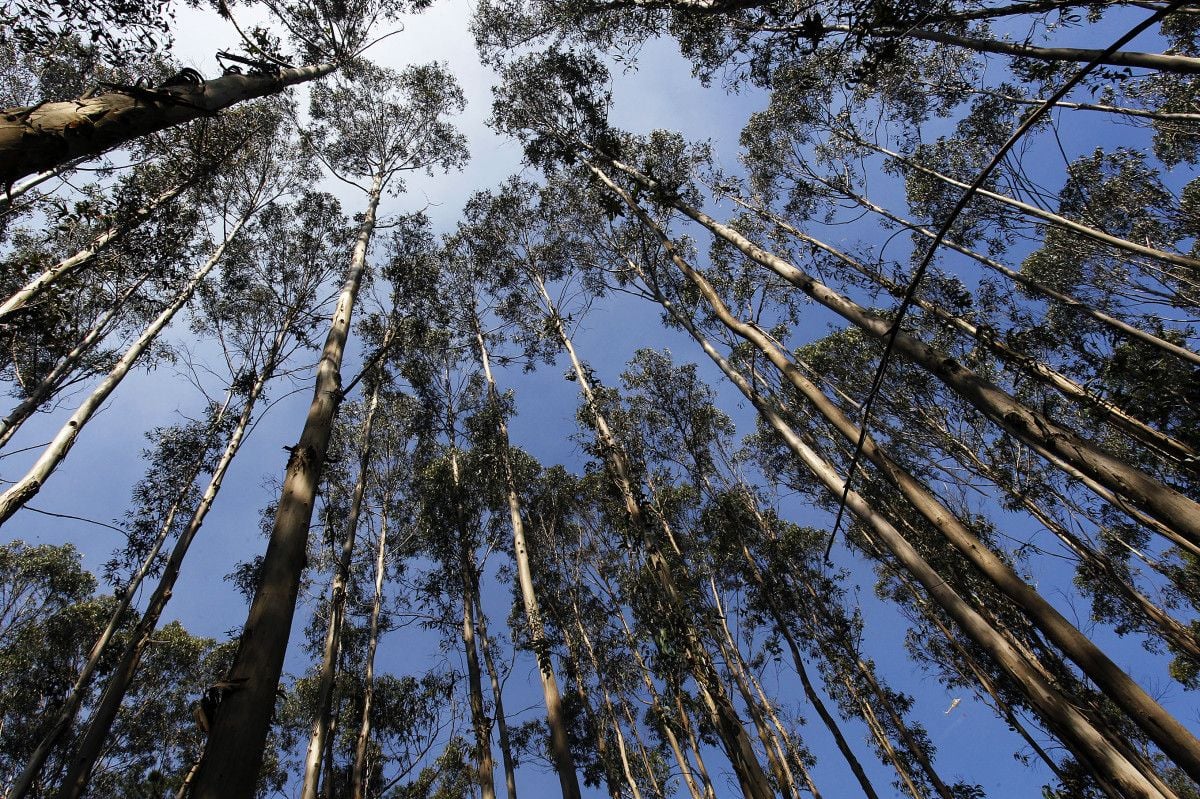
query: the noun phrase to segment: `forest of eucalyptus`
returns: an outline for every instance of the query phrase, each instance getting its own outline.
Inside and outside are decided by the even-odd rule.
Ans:
[[[488,125],[523,153],[513,177],[475,190],[453,224],[438,230],[427,214],[443,177],[469,164],[455,62],[381,66],[431,0],[188,0],[242,42],[237,52],[213,50],[215,78],[172,60],[176,11],[167,0],[9,0],[0,12],[0,377],[6,385],[0,445],[0,790],[7,799],[101,797],[417,799],[823,797],[1197,799],[1200,793],[1200,7],[1161,0],[482,0],[460,20],[495,79]],[[611,120],[646,51],[667,44],[743,132],[737,148],[694,130],[619,130]],[[82,476],[129,500],[117,519],[69,497]],[[241,593],[246,616],[212,619],[220,639],[188,633],[217,595]],[[524,392],[562,398],[567,384],[574,404],[517,425]],[[205,547],[231,490],[238,548]],[[292,431],[282,453],[254,434],[265,418]],[[106,425],[110,463],[82,444]],[[142,439],[148,395],[165,398]],[[139,480],[116,466],[141,449]],[[538,461],[536,451],[571,452],[565,464]]]

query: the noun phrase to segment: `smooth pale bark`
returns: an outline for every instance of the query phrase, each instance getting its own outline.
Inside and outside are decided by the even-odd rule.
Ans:
[[[924,559],[898,530],[857,492],[849,490],[833,466],[807,444],[687,318],[680,313],[664,297],[664,307],[692,336],[723,373],[755,407],[764,421],[778,433],[786,445],[835,499],[845,496],[848,509],[870,528],[896,560],[950,616],[964,633],[983,649],[1013,679],[1048,726],[1077,757],[1132,797],[1179,799],[1172,794],[1163,791],[1134,765],[1023,655],[1009,638],[994,628]]]
[[[65,164],[58,167],[44,171],[10,187],[0,197],[0,213],[6,213],[14,200],[18,199],[33,189],[52,178],[70,170],[75,165],[71,164]]]
[[[170,599],[187,553],[220,491],[227,473],[241,447],[250,428],[256,404],[279,365],[289,329],[298,315],[298,309],[293,309],[286,324],[277,333],[263,365],[247,395],[238,418],[205,490],[186,527],[177,540],[146,608],[131,634],[118,666],[113,672],[85,733],[70,763],[68,773],[61,786],[57,799],[76,799],[86,791],[92,770],[102,751],[122,702],[135,676],[143,655]]]
[[[928,371],[993,422],[1047,458],[1058,458],[1144,511],[1187,540],[1200,544],[1200,504],[1108,453],[1081,436],[1020,403],[1017,399],[951,358],[902,331],[891,340],[891,322],[873,314],[790,263],[761,248],[735,230],[719,222],[675,196],[672,203],[675,208],[748,257],[847,320],[875,339],[894,342],[895,352]],[[609,161],[616,168],[653,187],[654,182],[620,162]],[[1191,758],[1198,764],[1196,774],[1200,778],[1200,753]],[[598,168],[603,180],[611,182]]]
[[[577,355],[575,349],[541,277],[537,272],[531,272],[531,277],[551,318],[554,330],[568,356],[585,402],[593,416],[595,430],[616,487],[620,493],[632,526],[639,536],[651,571],[661,589],[667,606],[684,628],[684,647],[692,672],[714,717],[714,724],[730,762],[748,799],[772,799],[773,792],[758,760],[745,728],[720,683],[710,657],[688,619],[688,611],[640,503],[626,455],[602,414],[588,375]]]
[[[366,209],[357,234],[344,287],[340,293],[318,367],[314,395],[299,442],[292,448],[270,540],[263,561],[260,583],[252,603],[229,680],[239,686],[224,697],[216,715],[203,762],[194,782],[193,799],[252,799],[275,706],[276,695],[291,628],[302,571],[306,565],[308,536],[317,489],[337,409],[342,399],[340,371],[355,302],[366,267],[366,253],[374,230],[385,174],[374,175]]]
[[[711,284],[683,259],[666,233],[622,190],[600,172],[598,176],[623,199],[645,225],[652,229],[673,263],[693,285],[725,327],[760,350],[790,384],[852,444],[862,440],[862,454],[895,486],[914,508],[1007,597],[1029,616],[1030,620],[1090,678],[1188,775],[1200,781],[1200,742],[1094,644],[982,542],[922,484],[892,459],[870,436],[863,436],[859,427],[813,383],[803,376],[782,350],[758,327],[735,318]]]
[[[707,799],[717,799],[712,780],[707,770],[705,762],[701,753],[701,749],[690,719],[683,704],[681,693],[676,691],[674,695],[676,710],[690,750],[696,763],[697,772],[700,778]]]
[[[376,556],[373,600],[368,626],[368,645],[364,671],[364,694],[360,727],[356,739],[355,751],[351,774],[351,799],[365,799],[367,779],[367,751],[371,728],[371,712],[374,694],[374,661],[380,633],[379,621],[383,600],[383,584],[385,571],[386,544],[388,525],[386,502],[381,512],[380,528]]]
[[[96,255],[115,240],[128,234],[150,218],[154,213],[172,200],[192,184],[192,180],[187,180],[162,193],[132,213],[129,218],[97,235],[85,248],[48,268],[3,302],[0,306],[0,323],[38,297],[58,281],[72,274],[92,262]]]
[[[100,93],[65,102],[48,102],[29,107],[10,108],[0,112],[0,185],[7,186],[24,176],[51,169],[75,159],[95,156],[139,137],[198,118],[211,116],[236,103],[280,92],[287,87],[327,75],[337,67],[333,63],[282,69],[275,73],[226,74],[198,85],[187,84]]]
[[[1009,267],[948,238],[942,238],[941,245],[967,256],[984,266],[1004,276],[1031,292],[1056,301],[1100,324],[1108,326],[1124,335],[1154,347],[1175,357],[1200,365],[1200,354],[1175,344],[1093,308],[1084,301],[1044,285]],[[932,230],[895,214],[865,197],[849,191],[845,187],[837,186],[814,175],[809,176],[864,207],[930,240],[935,240],[937,233]]]
[[[1094,62],[1105,65],[1149,69],[1154,71],[1188,75],[1200,73],[1200,59],[1184,56],[1128,51],[1107,53],[1103,50],[1065,47],[1051,47],[1021,44],[983,37],[958,35],[936,30],[908,27],[901,29],[876,28],[870,31],[870,36],[909,38],[946,44],[985,53],[994,53],[1057,63],[1068,62],[1089,63]],[[835,25],[824,28],[827,32],[858,34],[863,33],[859,28],[843,25]]]
[[[147,575],[154,565],[159,553],[171,534],[175,519],[204,463],[204,453],[200,452],[197,456],[159,528],[159,532],[150,549],[123,589],[118,595],[118,601],[105,628],[94,643],[50,730],[42,739],[31,755],[26,767],[13,783],[7,795],[7,799],[22,799],[30,789],[35,779],[39,776],[47,758],[55,745],[73,722],[87,694],[95,670],[107,649]],[[229,407],[232,394],[228,394],[213,422],[214,429],[219,425]]]
[[[151,274],[146,273],[120,295],[99,319],[70,351],[64,355],[37,385],[27,392],[27,396],[0,421],[0,448],[4,447],[27,420],[62,387],[63,383],[80,362],[109,331],[110,326],[124,308],[126,303]]]
[[[505,773],[506,795],[508,799],[517,799],[517,793],[515,775],[515,766],[508,729],[507,717],[504,710],[501,679],[491,649],[491,641],[487,625],[487,619],[482,607],[480,593],[477,585],[474,594],[474,604],[480,647],[485,668],[488,674],[493,700],[493,706],[503,769]]]
[[[1070,530],[1030,496],[1028,492],[1017,491],[972,449],[953,436],[942,426],[930,420],[928,414],[923,414],[925,423],[933,429],[957,455],[958,461],[995,484],[1015,503],[1020,505],[1057,538],[1080,562],[1106,578],[1110,587],[1125,600],[1126,606],[1143,616],[1145,620],[1171,648],[1200,661],[1200,642],[1190,628],[1169,614],[1139,590],[1105,553],[1097,551],[1092,545]]]
[[[40,491],[45,482],[66,456],[84,427],[174,317],[189,301],[198,287],[218,263],[228,247],[254,212],[253,208],[243,215],[229,232],[224,240],[193,275],[174,299],[128,348],[108,374],[70,417],[26,474],[0,496],[0,525],[5,522]]]
[[[590,663],[600,689],[604,707],[614,733],[624,777],[634,799],[641,799],[641,793],[631,768],[624,736],[607,687],[607,682],[600,669],[600,664],[593,645],[584,627],[578,603],[573,600],[574,621],[581,640],[587,652]]]
[[[863,439],[862,453],[897,488],[910,504],[1004,594],[1014,601],[1047,638],[1062,649],[1164,752],[1192,777],[1200,780],[1200,742],[1106,655],[973,534],[949,509],[878,446],[870,435]],[[709,282],[681,258],[660,228],[653,226],[674,262],[694,285],[726,327],[758,348],[824,419],[828,420],[852,445],[860,439],[861,431],[821,390],[800,373],[789,359],[761,330],[734,317]]]
[[[970,672],[969,677],[976,680],[991,700],[995,709],[1008,725],[1018,733],[1060,781],[1066,778],[1057,763],[1034,738],[1017,717],[1015,711],[1009,703],[1004,700],[992,679],[962,643],[941,620],[936,612],[931,608],[925,596],[908,575],[898,570],[893,570],[920,608],[925,618],[936,627]]]
[[[380,386],[377,381],[373,387],[359,435],[360,444],[359,469],[353,492],[342,543],[330,590],[329,617],[317,680],[316,711],[306,755],[301,797],[305,799],[316,799],[321,772],[321,760],[330,732],[332,696],[345,613],[345,608],[353,554],[372,455],[372,428],[379,401]]]
[[[974,191],[978,196],[987,198],[1020,211],[1029,216],[1062,228],[1102,244],[1130,253],[1166,262],[1183,268],[1191,273],[1200,268],[1200,260],[1189,256],[1161,250],[1124,239],[1005,195],[981,188]],[[835,132],[836,134],[893,159],[899,163],[930,176],[948,185],[963,189],[970,188],[967,184],[919,163],[897,152],[843,133]]]
[[[509,454],[509,434],[502,413],[497,414],[497,430],[500,443],[500,460],[505,482],[510,521],[513,534],[513,549],[522,601],[529,629],[531,645],[537,660],[550,733],[551,752],[564,799],[579,799],[580,792],[574,759],[570,749],[568,733],[563,715],[562,700],[550,654],[550,645],[546,638],[538,599],[533,580],[519,496]],[[476,337],[489,400],[498,412],[500,408],[498,392],[490,364],[490,358],[478,320],[474,318]]]
[[[1189,445],[1155,429],[1041,361],[1011,348],[994,331],[983,329],[968,320],[953,314],[938,304],[915,296],[913,304],[969,337],[997,356],[1007,365],[1015,367],[1102,417],[1120,431],[1177,462],[1187,463],[1196,458],[1198,452]],[[735,197],[735,202],[759,214],[796,238],[829,254],[861,275],[874,282],[898,299],[906,295],[906,286],[887,277],[882,271],[874,270],[833,246],[804,233],[777,216]]]

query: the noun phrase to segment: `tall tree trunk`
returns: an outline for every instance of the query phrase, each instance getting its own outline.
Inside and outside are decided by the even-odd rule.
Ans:
[[[1186,467],[1198,454],[1191,446],[1151,427],[1114,404],[1041,361],[1010,347],[992,331],[951,313],[937,303],[915,296],[913,303],[942,322],[956,329],[995,355],[1008,366],[1018,369],[1087,409],[1097,414],[1114,427],[1142,444]],[[872,269],[840,250],[799,230],[784,220],[735,197],[739,204],[749,208],[801,241],[827,253],[856,272],[882,287],[899,300],[906,295],[906,286],[889,278],[881,271]]]
[[[492,693],[498,739],[505,776],[506,792],[508,799],[517,799],[514,758],[510,741],[508,723],[503,704],[502,686],[497,667],[492,653],[486,618],[482,608],[478,584],[475,585],[474,599],[476,623],[480,638],[480,646]]]
[[[777,591],[768,585],[764,574],[743,540],[740,547],[748,568],[748,573],[766,607],[775,628],[787,644],[805,696],[812,706],[833,738],[836,746],[853,774],[867,799],[880,799],[878,794],[838,724],[817,692],[810,678],[794,634],[780,604],[780,598]],[[764,533],[768,530],[758,510],[757,504],[747,497],[747,503]]]
[[[364,670],[364,692],[361,722],[356,741],[351,777],[351,799],[366,799],[366,786],[368,781],[367,762],[367,752],[371,728],[371,713],[374,694],[374,661],[380,633],[379,621],[383,600],[383,585],[385,572],[386,543],[388,526],[387,507],[386,502],[381,512],[380,528],[375,567],[374,593],[369,622],[368,648]]]
[[[880,27],[870,30],[871,37],[891,38],[907,38],[935,42],[983,53],[994,53],[1057,63],[1067,62],[1088,63],[1098,60],[1098,64],[1147,69],[1161,72],[1188,75],[1200,73],[1200,59],[1192,57],[1130,51],[1119,51],[1107,53],[1103,50],[1066,47],[1050,47],[1021,44],[977,36],[958,35],[936,30],[911,27],[892,29]],[[828,32],[862,34],[861,28],[842,25],[833,25],[825,28]]]
[[[975,193],[979,196],[999,203],[1045,223],[1068,230],[1078,235],[1133,255],[1142,256],[1172,264],[1192,273],[1200,266],[1200,260],[1187,255],[1161,250],[1116,236],[1003,194],[980,188]],[[904,166],[918,171],[955,188],[968,189],[969,185],[929,167],[922,165],[900,153],[866,141],[847,133],[834,131],[839,135],[888,157]]]
[[[193,183],[194,179],[190,178],[179,183],[136,210],[126,219],[95,237],[86,247],[69,257],[48,268],[3,302],[0,306],[0,321],[3,321],[38,297],[58,281],[74,273],[91,262],[108,245],[132,231],[146,221],[158,210],[169,203]]]
[[[6,521],[39,492],[49,477],[66,456],[76,440],[82,429],[179,311],[188,303],[198,287],[218,263],[228,247],[256,209],[250,208],[238,221],[223,241],[193,275],[172,301],[128,348],[108,374],[70,417],[26,474],[0,496],[0,525]]]
[[[1176,799],[1173,795],[1160,791],[1155,782],[1133,764],[1021,654],[1009,639],[991,626],[919,554],[906,539],[856,491],[846,491],[845,483],[834,468],[797,435],[740,373],[720,354],[687,317],[675,311],[673,305],[663,297],[666,308],[693,336],[718,367],[756,408],[765,422],[775,429],[789,448],[834,497],[846,496],[847,508],[868,526],[897,560],[922,586],[972,640],[982,647],[1025,693],[1047,724],[1073,753],[1133,797]]]
[[[465,657],[467,664],[470,712],[475,739],[475,752],[477,779],[483,799],[496,799],[494,780],[494,763],[491,745],[491,725],[485,713],[480,662],[476,643],[475,596],[478,586],[474,556],[469,547],[465,520],[460,500],[456,499],[458,505],[457,524],[459,558],[458,569],[460,574],[463,611],[462,633]],[[454,485],[457,494],[462,489],[456,452],[452,448],[450,455]]]
[[[176,518],[205,462],[207,453],[203,450],[198,453],[169,510],[150,549],[117,598],[117,603],[105,628],[94,643],[53,724],[34,750],[25,768],[12,785],[7,795],[11,799],[23,799],[44,766],[46,760],[55,745],[71,725],[88,693],[94,672],[125,617],[146,576],[154,566],[160,552],[170,535]],[[232,389],[211,424],[214,430],[220,425],[232,398]]]
[[[984,266],[1002,275],[1032,293],[1051,299],[1096,322],[1178,358],[1200,365],[1200,354],[1166,340],[1092,307],[1084,301],[1038,282],[998,261],[971,249],[948,238],[943,237],[941,245],[967,256]],[[930,240],[936,239],[937,233],[933,230],[899,216],[842,186],[833,184],[814,174],[808,176],[868,209]]]
[[[29,107],[9,108],[0,113],[0,185],[7,187],[21,177],[51,169],[74,159],[92,157],[142,136],[198,118],[212,115],[239,102],[277,93],[288,87],[324,76],[336,69],[336,64],[328,64],[280,69],[275,73],[226,74],[194,85],[185,81],[168,86],[111,91],[64,102],[48,102]]]
[[[262,369],[252,385],[220,459],[214,469],[206,489],[187,526],[176,541],[159,581],[130,637],[117,668],[113,672],[81,742],[71,760],[68,773],[61,786],[58,799],[75,799],[85,793],[93,769],[151,638],[171,597],[185,557],[221,489],[226,474],[238,452],[250,427],[256,404],[278,366],[291,320],[276,335]]]
[[[697,772],[704,790],[705,796],[709,799],[717,799],[714,787],[701,752],[701,748],[690,719],[682,700],[681,691],[674,691],[675,705],[681,725],[696,764]]]
[[[530,634],[530,641],[537,660],[550,733],[550,747],[562,793],[563,799],[580,799],[580,790],[562,707],[562,700],[553,667],[549,643],[546,639],[529,557],[520,500],[509,454],[509,437],[506,423],[501,412],[497,388],[491,369],[489,355],[478,318],[474,317],[475,331],[489,399],[497,413],[497,430],[500,442],[500,459],[504,477],[513,536],[513,553],[517,566],[518,582]]]
[[[689,762],[680,745],[674,730],[666,715],[666,709],[654,684],[649,667],[642,656],[636,639],[619,605],[614,603],[613,609],[622,626],[630,653],[634,656],[640,675],[650,697],[652,710],[661,721],[660,728],[678,764],[683,781],[693,799],[703,799],[700,789],[697,785]],[[612,599],[614,592],[609,592]]]
[[[468,671],[468,680],[472,725],[475,737],[475,754],[477,779],[483,799],[495,799],[494,768],[490,739],[490,725],[485,713],[484,708],[481,674],[475,638],[475,626],[473,608],[473,599],[470,594],[471,588],[465,584],[474,581],[469,577],[464,577],[463,620],[462,632]]]
[[[348,586],[358,527],[371,466],[372,448],[372,429],[379,402],[380,380],[375,380],[359,434],[359,472],[355,483],[338,561],[335,565],[330,592],[329,617],[317,682],[315,715],[306,756],[301,797],[305,799],[316,799],[320,780],[321,760],[329,730],[334,682],[344,620]]]
[[[298,444],[292,449],[271,536],[263,562],[260,582],[251,606],[229,681],[237,687],[225,696],[219,707],[193,793],[194,799],[252,799],[274,708],[277,690],[294,614],[301,574],[306,563],[308,535],[317,488],[341,394],[340,369],[356,297],[366,268],[366,254],[375,226],[376,214],[385,176],[381,173],[374,176],[366,210],[358,231],[345,284],[338,300],[318,368],[314,397]]]
[[[728,625],[727,618],[715,579],[710,574],[709,583],[713,599],[718,631],[723,635],[718,643],[730,673],[756,728],[781,790],[798,799],[799,789],[791,769],[788,756],[780,742],[779,735],[783,728],[776,718],[768,700],[757,685],[751,686],[752,676]],[[768,723],[767,714],[776,719],[774,729]]]

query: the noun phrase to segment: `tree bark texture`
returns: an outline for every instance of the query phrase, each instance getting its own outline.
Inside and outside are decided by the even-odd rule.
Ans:
[[[74,159],[92,157],[139,137],[201,117],[211,116],[236,103],[280,92],[286,87],[325,76],[337,68],[333,63],[278,70],[274,73],[229,74],[196,84],[186,82],[155,88],[119,88],[65,102],[48,102],[29,107],[11,108],[0,112],[0,185],[7,186],[24,176],[48,170]]]
[[[340,293],[318,367],[314,395],[299,442],[291,451],[281,495],[257,588],[228,681],[238,686],[226,695],[218,708],[203,761],[193,789],[193,799],[252,799],[275,706],[276,694],[288,643],[302,572],[306,564],[308,536],[319,481],[341,395],[341,365],[356,299],[366,267],[366,255],[374,227],[385,175],[377,174],[373,179],[366,210],[356,238],[345,283]]]

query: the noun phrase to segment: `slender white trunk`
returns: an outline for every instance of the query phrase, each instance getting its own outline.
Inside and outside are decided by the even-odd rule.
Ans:
[[[328,623],[317,687],[316,712],[306,756],[301,799],[316,799],[320,780],[321,762],[329,732],[332,694],[344,620],[347,591],[357,530],[370,469],[372,450],[372,428],[379,401],[380,383],[375,381],[360,433],[361,445],[358,476],[355,485],[340,554],[332,581]]]
[[[0,524],[4,523],[38,492],[52,473],[67,455],[84,426],[125,377],[162,331],[188,302],[200,284],[218,263],[230,243],[238,234],[253,212],[249,211],[241,217],[225,239],[194,274],[183,289],[125,352],[111,371],[64,425],[28,472],[0,496]]]
[[[54,723],[35,749],[22,773],[18,777],[7,795],[7,799],[20,799],[24,797],[41,771],[52,749],[73,722],[88,692],[94,672],[125,616],[145,577],[153,567],[160,551],[171,534],[175,519],[205,460],[203,452],[198,452],[188,475],[170,508],[149,551],[118,596],[118,601],[105,628],[94,643]],[[232,397],[230,392],[214,420],[213,427],[218,426],[225,415]]]
[[[145,650],[171,597],[185,558],[219,493],[226,475],[240,449],[249,430],[256,404],[278,365],[288,334],[289,324],[277,333],[263,367],[247,395],[238,418],[205,490],[186,527],[175,543],[159,581],[129,639],[118,666],[113,672],[81,742],[71,760],[68,773],[60,788],[58,799],[75,799],[86,791],[92,769],[101,752],[123,700],[135,676]]]
[[[365,799],[365,794],[367,779],[367,751],[371,727],[371,713],[374,691],[374,660],[379,638],[379,620],[383,599],[383,586],[385,570],[386,542],[388,524],[386,502],[381,515],[380,531],[376,556],[374,594],[369,623],[368,647],[364,671],[364,694],[361,721],[356,741],[355,754],[351,777],[351,799]]]
[[[25,422],[46,402],[50,399],[84,357],[107,334],[110,325],[119,314],[128,300],[141,286],[150,275],[146,273],[120,295],[95,324],[80,340],[27,395],[21,402],[0,421],[0,449],[6,445]]]
[[[563,715],[562,700],[550,654],[550,645],[545,636],[542,616],[533,580],[523,521],[520,501],[509,455],[509,439],[507,426],[501,414],[497,421],[500,444],[500,458],[505,481],[510,520],[513,534],[513,550],[518,572],[518,581],[530,634],[530,640],[537,662],[551,736],[551,752],[560,783],[563,799],[580,799],[580,790],[574,761],[569,745],[569,739]],[[490,364],[490,359],[483,335],[476,318],[476,335],[489,398],[496,409],[500,410],[499,397]]]
[[[177,196],[192,183],[188,180],[157,196],[143,207],[139,208],[120,224],[112,227],[95,237],[87,246],[71,256],[53,265],[34,278],[0,305],[0,321],[4,320],[42,294],[56,282],[72,274],[91,262],[100,251],[114,240],[130,232],[142,224],[157,210]]]
[[[1027,660],[1007,638],[995,629],[954,590],[912,546],[894,526],[855,491],[846,491],[845,481],[839,476],[833,466],[808,445],[779,415],[736,369],[721,355],[688,318],[678,313],[668,301],[664,306],[688,331],[719,368],[756,408],[763,419],[781,436],[788,447],[833,496],[841,498],[845,492],[847,508],[864,522],[905,570],[909,572],[972,640],[982,647],[1022,690],[1032,705],[1075,755],[1133,797],[1152,799],[1178,799],[1172,794],[1162,791],[1135,766]]]

